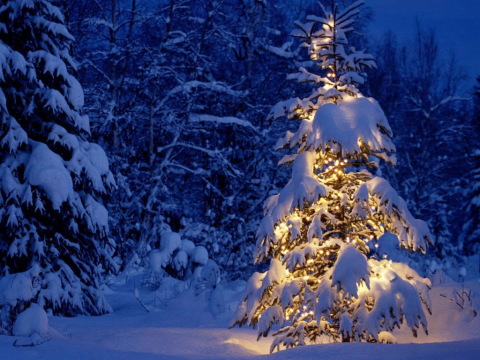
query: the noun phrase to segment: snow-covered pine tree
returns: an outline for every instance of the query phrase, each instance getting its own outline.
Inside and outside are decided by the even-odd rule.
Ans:
[[[39,264],[41,273],[38,295],[34,301],[56,313],[65,315],[105,313],[110,309],[99,289],[101,274],[113,265],[111,255],[115,246],[108,238],[108,214],[101,200],[115,184],[105,153],[99,146],[89,141],[89,119],[80,112],[84,101],[82,87],[74,76],[75,64],[70,55],[70,48],[73,38],[64,25],[62,13],[53,2],[45,0],[5,0],[0,9],[0,276],[25,271],[35,264]]]
[[[405,322],[415,333],[421,325],[427,332],[427,321],[423,307],[430,309],[428,294],[429,281],[421,277],[404,263],[392,261],[388,254],[399,249],[424,252],[431,241],[431,235],[426,223],[413,217],[402,199],[386,180],[376,175],[379,159],[393,164],[395,159],[390,127],[381,108],[374,99],[364,97],[357,88],[364,80],[363,71],[376,65],[369,54],[348,47],[347,37],[358,14],[363,1],[355,2],[341,12],[333,0],[330,12],[321,5],[323,16],[309,16],[306,23],[298,23],[293,35],[301,39],[308,49],[311,60],[326,72],[326,76],[320,76],[303,68],[290,78],[319,85],[309,97],[279,103],[272,109],[272,116],[302,120],[296,133],[289,132],[278,143],[279,148],[288,147],[297,149],[295,154],[285,156],[279,163],[292,165],[292,178],[279,194],[271,196],[264,205],[265,215],[258,230],[255,263],[270,262],[267,272],[252,274],[231,325],[258,325],[259,336],[267,336],[274,324],[278,324],[270,351],[331,339],[335,341],[392,341],[391,331]]]

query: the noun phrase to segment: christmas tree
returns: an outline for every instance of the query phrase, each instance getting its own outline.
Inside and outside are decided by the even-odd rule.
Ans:
[[[360,13],[361,0],[340,11],[334,1],[328,12],[320,3],[323,16],[309,16],[306,23],[297,23],[293,36],[301,39],[311,59],[324,76],[303,68],[290,77],[301,82],[310,82],[317,85],[309,97],[281,102],[272,109],[272,117],[301,120],[296,133],[288,132],[278,143],[278,148],[292,148],[297,152],[285,156],[279,163],[292,166],[292,177],[279,194],[271,196],[264,205],[265,215],[257,232],[255,263],[269,262],[268,270],[251,276],[231,325],[258,325],[259,336],[268,336],[272,326],[276,326],[271,350],[325,341],[394,341],[391,331],[405,322],[415,334],[420,326],[427,332],[427,321],[424,309],[430,310],[428,295],[429,282],[399,260],[401,250],[424,252],[431,241],[431,235],[425,222],[415,219],[408,210],[404,201],[384,178],[378,176],[379,161],[395,164],[391,129],[380,106],[374,99],[365,97],[358,90],[363,81],[365,69],[376,67],[372,56],[348,46],[347,35],[353,30],[352,25]]]
[[[105,153],[99,146],[89,141],[89,118],[81,113],[84,99],[82,87],[74,76],[76,65],[69,52],[73,38],[65,27],[62,12],[51,2],[46,0],[14,1],[2,1],[0,12],[0,277],[27,271],[30,267],[37,269],[35,292],[28,299],[57,314],[69,315],[82,314],[101,314],[110,310],[100,289],[102,275],[113,266],[112,255],[115,244],[108,239],[108,215],[102,200],[115,184]],[[7,309],[1,313],[16,314],[29,304],[13,303],[19,309]]]

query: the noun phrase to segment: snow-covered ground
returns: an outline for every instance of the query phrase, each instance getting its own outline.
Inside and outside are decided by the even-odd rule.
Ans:
[[[107,296],[115,312],[99,317],[81,317],[71,318],[49,317],[51,340],[33,347],[12,346],[17,337],[0,336],[0,360],[45,359],[69,360],[86,359],[118,360],[157,359],[243,359],[247,360],[256,359],[300,359],[304,360],[315,359],[421,359],[448,360],[453,359],[478,359],[480,355],[480,316],[474,316],[473,308],[480,309],[480,281],[466,282],[463,288],[467,294],[471,291],[472,305],[464,295],[463,311],[457,303],[462,298],[455,299],[453,293],[462,293],[462,284],[450,283],[435,286],[430,293],[433,304],[434,315],[429,317],[429,336],[419,332],[418,338],[413,338],[410,331],[404,330],[394,333],[400,344],[392,345],[360,343],[312,345],[268,354],[271,339],[256,340],[256,330],[249,328],[228,329],[228,323],[241,294],[241,285],[237,284],[224,289],[225,311],[216,316],[206,293],[196,296],[191,289],[166,302],[161,292],[153,293],[145,290],[137,293],[149,312],[144,307],[136,298],[132,281],[125,284],[113,286]]]

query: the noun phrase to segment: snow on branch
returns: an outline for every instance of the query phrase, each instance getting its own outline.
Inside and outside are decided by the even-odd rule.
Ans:
[[[240,118],[228,116],[229,117],[220,117],[212,115],[206,114],[190,114],[189,121],[192,122],[213,122],[218,124],[227,125],[235,125],[249,128],[253,130],[257,133],[259,133],[259,131],[250,121],[241,119]]]
[[[359,97],[354,98],[348,96],[340,104],[326,104],[320,107],[315,115],[311,134],[300,134],[303,135],[308,135],[307,141],[307,145],[319,150],[326,151],[327,146],[335,149],[335,144],[340,144],[343,157],[347,154],[361,153],[361,145],[365,144],[374,152],[395,152],[395,147],[389,136],[391,132],[389,125],[382,110],[378,104],[374,99]]]

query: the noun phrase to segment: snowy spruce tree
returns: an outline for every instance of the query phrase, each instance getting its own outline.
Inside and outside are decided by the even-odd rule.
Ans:
[[[62,13],[52,0],[11,0],[2,2],[0,9],[0,277],[27,271],[31,268],[39,268],[39,276],[35,281],[35,298],[28,299],[57,314],[69,315],[82,314],[101,314],[110,310],[99,288],[101,275],[113,265],[111,257],[115,245],[108,239],[108,214],[101,200],[115,184],[104,151],[96,144],[89,142],[89,119],[80,113],[84,101],[82,88],[75,76],[75,63],[70,56],[70,45],[74,40],[63,23]],[[29,303],[12,301],[10,314],[21,311]]]
[[[402,250],[424,252],[432,239],[426,223],[413,217],[402,199],[384,178],[378,177],[378,165],[380,160],[394,165],[395,161],[391,130],[383,111],[374,99],[365,97],[359,91],[365,69],[376,67],[371,55],[348,46],[347,36],[360,12],[361,0],[340,11],[333,0],[330,12],[320,4],[322,16],[309,16],[306,23],[297,23],[293,35],[301,39],[315,65],[321,69],[322,76],[303,68],[291,77],[301,82],[310,82],[317,85],[309,97],[281,102],[272,109],[272,118],[300,119],[300,125],[296,133],[288,132],[278,143],[278,148],[294,148],[296,153],[285,156],[279,163],[292,166],[292,177],[280,193],[269,198],[264,205],[265,215],[257,232],[257,244],[254,256],[256,264],[269,262],[268,271],[254,273],[251,277],[231,325],[258,325],[259,336],[267,336],[274,325],[274,339],[271,350],[327,341],[394,341],[391,331],[405,323],[416,334],[418,327],[428,331],[425,310],[431,311],[428,294],[429,281],[400,261]]]

